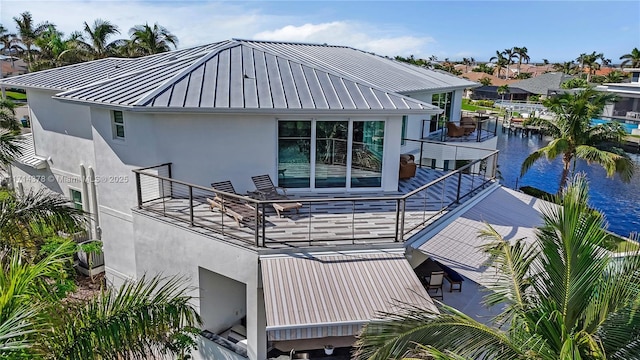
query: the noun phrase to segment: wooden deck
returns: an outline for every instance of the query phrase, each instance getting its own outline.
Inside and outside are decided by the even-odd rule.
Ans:
[[[205,198],[195,197],[193,201],[193,226],[191,222],[191,207],[188,199],[167,197],[143,203],[142,211],[183,227],[232,242],[243,246],[277,248],[337,245],[390,243],[396,241],[396,231],[405,235],[399,237],[405,240],[416,234],[457,206],[458,186],[461,194],[470,194],[459,200],[461,204],[479,191],[478,187],[485,183],[484,178],[466,174],[452,176],[425,189],[406,199],[404,210],[397,211],[398,200],[393,199],[412,191],[443,176],[445,172],[436,170],[418,169],[416,176],[399,182],[398,193],[362,193],[352,194],[338,193],[289,196],[294,200],[302,204],[299,213],[292,211],[285,212],[283,217],[278,217],[271,204],[264,204],[264,223],[256,224],[255,219],[238,227],[233,218],[223,213],[217,208],[211,209]]]

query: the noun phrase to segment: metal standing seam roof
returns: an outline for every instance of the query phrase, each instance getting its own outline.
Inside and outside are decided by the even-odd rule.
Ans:
[[[20,147],[22,155],[16,159],[17,162],[31,167],[37,169],[44,169],[47,165],[46,158],[36,155],[35,146],[34,144],[33,133],[21,135]]]
[[[2,79],[0,83],[5,86],[10,86],[47,89],[64,91],[74,89],[120,76],[127,73],[145,70],[157,65],[181,59],[189,59],[201,57],[209,53],[216,48],[228,42],[226,41],[196,47],[137,58],[108,58],[50,69]]]
[[[286,329],[298,329],[332,326],[344,328],[342,335],[355,335],[347,333],[349,325],[362,325],[379,317],[379,311],[390,312],[398,311],[397,301],[438,311],[402,253],[395,252],[379,251],[367,253],[347,253],[320,255],[301,254],[261,258],[262,278],[267,319],[267,331],[276,331]]]
[[[220,48],[206,56],[192,61],[178,61],[103,82],[58,94],[57,98],[78,101],[152,109],[214,109],[335,110],[368,110],[417,112],[422,113],[430,110],[434,113],[442,111],[429,104],[366,84],[362,84],[338,74],[317,69],[299,62],[236,42]]]
[[[478,84],[452,75],[439,72],[387,58],[348,47],[313,44],[243,40],[237,40],[243,43],[275,53],[285,54],[295,60],[339,72],[347,76],[394,92],[403,93],[434,90],[441,88],[465,88],[478,86]]]

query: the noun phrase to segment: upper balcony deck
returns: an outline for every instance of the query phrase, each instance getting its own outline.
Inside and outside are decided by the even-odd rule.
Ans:
[[[246,247],[280,249],[320,246],[365,245],[399,243],[409,239],[425,229],[452,210],[495,182],[495,166],[497,162],[497,151],[484,150],[485,155],[453,171],[446,171],[418,166],[415,177],[399,181],[397,193],[307,193],[289,194],[290,199],[274,201],[256,199],[249,196],[224,192],[174,179],[171,175],[171,163],[135,170],[138,196],[138,211],[195,231]],[[220,207],[211,207],[208,200],[217,197],[223,201],[244,202],[248,210],[242,221],[236,222],[229,212],[223,212]],[[302,204],[297,214],[295,210],[285,211],[281,217],[277,215],[273,205]]]

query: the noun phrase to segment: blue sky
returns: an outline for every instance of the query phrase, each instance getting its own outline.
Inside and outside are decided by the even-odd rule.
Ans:
[[[13,31],[14,25],[12,17],[29,10],[37,23],[48,19],[66,33],[82,29],[84,20],[90,23],[97,18],[109,20],[120,27],[123,37],[127,36],[128,29],[137,24],[158,22],[178,36],[181,48],[232,38],[293,41],[346,45],[388,56],[398,55],[424,57],[434,55],[441,59],[459,60],[463,57],[473,57],[478,61],[487,61],[496,51],[515,46],[526,46],[533,62],[547,59],[552,62],[573,60],[581,53],[597,51],[616,62],[620,56],[640,46],[640,1],[381,1],[145,1],[14,1],[0,0],[0,23]]]

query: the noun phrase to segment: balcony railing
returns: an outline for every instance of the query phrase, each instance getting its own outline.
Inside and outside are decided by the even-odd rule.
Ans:
[[[137,188],[138,208],[160,215],[178,225],[195,228],[202,232],[212,232],[229,241],[260,248],[282,248],[286,247],[368,244],[404,241],[426,228],[436,220],[495,181],[497,151],[493,151],[449,173],[423,168],[418,169],[419,175],[409,181],[400,180],[400,193],[387,196],[348,196],[344,194],[297,196],[289,200],[267,201],[221,191],[172,178],[172,167],[170,163],[134,170]],[[208,200],[217,197],[223,201],[241,202],[253,208],[253,212],[239,224],[216,207],[210,207]],[[302,203],[299,214],[282,217],[276,216],[273,203]],[[420,184],[420,179],[429,179],[430,175],[432,179]]]
[[[429,139],[435,141],[439,141],[443,142],[447,141],[464,142],[483,142],[496,136],[497,134],[498,121],[486,115],[475,116],[476,128],[474,132],[466,136],[453,138],[448,136],[447,130],[445,125],[437,120],[423,120],[423,129],[437,129],[429,134],[424,134],[425,139]],[[458,126],[462,125],[458,122],[454,122]]]

